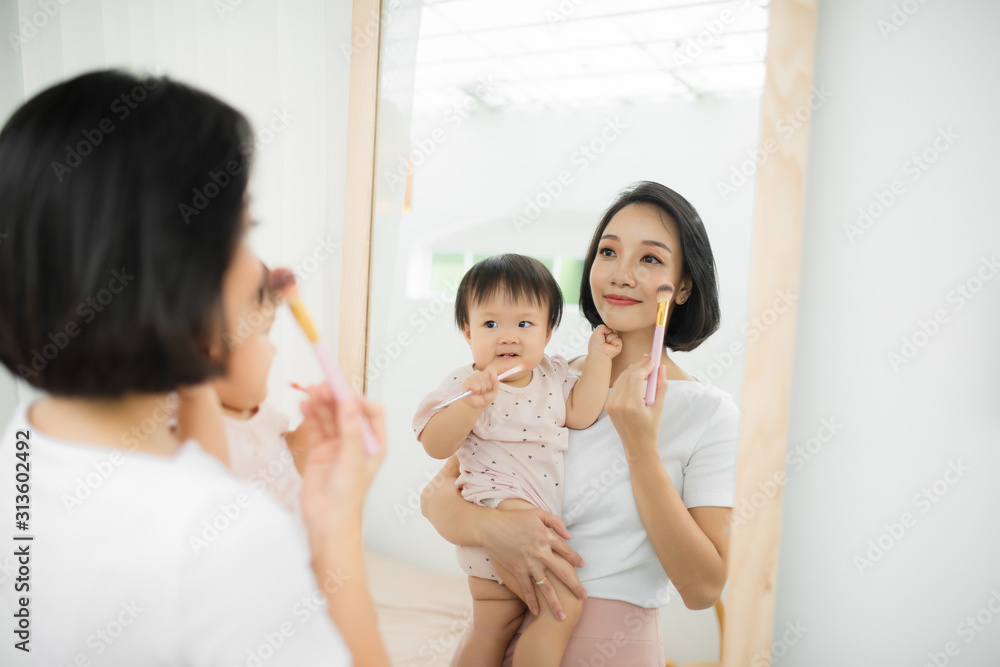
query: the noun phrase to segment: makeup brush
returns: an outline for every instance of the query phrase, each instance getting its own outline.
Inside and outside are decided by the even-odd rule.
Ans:
[[[321,340],[304,305],[300,300],[294,274],[286,268],[276,268],[270,274],[270,288],[288,303],[297,321],[312,345],[313,350],[327,379],[327,383],[338,403],[354,400],[355,396],[343,375],[334,362],[328,350]],[[362,415],[362,436],[364,451],[369,456],[377,455],[378,443],[366,418]]]
[[[471,390],[466,390],[447,399],[437,404],[430,409],[433,411],[437,411],[473,393]],[[516,366],[498,375],[498,381],[501,381],[514,374],[528,368],[527,362],[521,362]]]
[[[648,406],[654,404],[657,387],[658,371],[662,355],[669,300],[674,290],[673,286],[669,284],[663,284],[657,290],[657,305],[656,324],[651,353],[651,358],[654,365],[646,383],[645,404]]]

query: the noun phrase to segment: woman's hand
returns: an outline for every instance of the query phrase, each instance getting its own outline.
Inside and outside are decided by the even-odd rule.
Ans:
[[[382,408],[362,398],[338,403],[325,383],[308,388],[310,398],[300,404],[311,442],[306,453],[301,497],[303,516],[310,529],[310,538],[324,538],[331,529],[343,526],[351,535],[356,530],[359,537],[363,501],[377,470],[385,456],[386,433]],[[364,453],[362,443],[362,414],[367,418],[379,446],[377,455],[370,457]]]
[[[570,535],[560,517],[539,509],[525,510],[509,510],[491,509],[466,501],[455,485],[460,473],[458,458],[453,455],[421,493],[421,511],[445,539],[456,545],[484,547],[491,551],[495,560],[518,580],[525,594],[526,602],[533,613],[540,612],[533,582],[541,580],[548,574],[560,578],[580,599],[587,597],[574,568],[584,566],[581,557],[564,542]],[[552,611],[557,614],[564,610],[551,583],[547,582],[540,586]]]
[[[620,374],[610,391],[605,408],[623,443],[626,456],[630,464],[649,456],[658,456],[657,447],[657,439],[664,398],[667,389],[666,366],[660,365],[657,370],[658,374],[656,397],[653,405],[649,406],[645,405],[644,383],[652,370],[652,361],[647,353],[642,360],[633,364]]]
[[[571,536],[560,517],[540,509],[526,510],[493,510],[482,527],[482,545],[490,551],[496,561],[516,578],[525,596],[525,601],[532,613],[538,615],[539,607],[535,592],[535,582],[553,575],[558,578],[580,599],[586,598],[586,592],[579,580],[574,566],[583,567],[583,559],[563,541]],[[563,609],[551,581],[546,581],[539,586],[553,614],[558,617]]]
[[[304,419],[297,428],[285,434],[286,444],[293,458],[295,466],[301,477],[305,471],[309,451],[321,440],[320,434],[317,429],[315,421]],[[305,387],[293,382],[292,387],[311,396],[310,391],[316,389],[324,383],[318,383],[309,387]]]

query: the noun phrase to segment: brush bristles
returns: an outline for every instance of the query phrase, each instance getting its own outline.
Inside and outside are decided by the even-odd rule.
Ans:
[[[662,302],[669,301],[670,297],[674,290],[673,286],[669,284],[665,284],[660,286],[657,291],[657,301]]]
[[[522,361],[517,365],[500,374],[497,379],[509,377],[517,373],[528,369],[530,364]]]
[[[290,301],[298,299],[298,292],[294,273],[290,270],[284,267],[280,267],[270,271],[269,282],[269,286],[271,290],[285,300]]]

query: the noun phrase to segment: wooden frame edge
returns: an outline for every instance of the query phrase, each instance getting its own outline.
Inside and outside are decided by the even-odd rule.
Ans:
[[[731,564],[726,605],[728,620],[722,637],[723,667],[756,667],[770,664],[773,633],[785,459],[787,447],[794,360],[797,311],[794,301],[770,328],[747,346],[739,446],[740,455],[729,558]],[[799,286],[806,177],[818,7],[818,0],[771,0],[766,75],[762,104],[760,145],[770,157],[758,169],[748,308],[750,313],[765,313],[782,290],[797,296]]]
[[[380,0],[353,0],[351,35],[373,36],[364,48],[355,48],[352,41],[349,78],[347,165],[344,213],[339,321],[338,362],[345,376],[359,393],[366,392],[369,311],[376,152],[382,22]]]

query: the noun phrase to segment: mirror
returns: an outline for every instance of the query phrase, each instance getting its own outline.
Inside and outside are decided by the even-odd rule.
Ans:
[[[366,373],[353,381],[387,409],[391,449],[368,502],[365,542],[371,550],[433,573],[462,577],[453,550],[419,513],[419,492],[442,464],[426,455],[409,427],[418,402],[441,382],[446,372],[471,361],[469,348],[453,322],[454,292],[464,272],[482,257],[505,252],[527,254],[541,260],[559,281],[567,307],[546,352],[571,358],[584,352],[591,328],[576,307],[585,250],[602,213],[624,187],[638,180],[654,180],[678,191],[696,207],[706,225],[718,268],[722,327],[695,351],[670,355],[685,370],[725,390],[742,403],[744,342],[767,331],[767,319],[748,317],[748,295],[756,174],[770,153],[758,148],[769,14],[766,1],[632,0],[602,3],[513,1],[499,5],[481,0],[427,0],[422,4],[389,1],[383,5]],[[713,611],[687,611],[676,592],[661,613],[666,656],[679,662],[718,659],[719,631]],[[427,658],[450,647],[440,641],[424,645]]]

